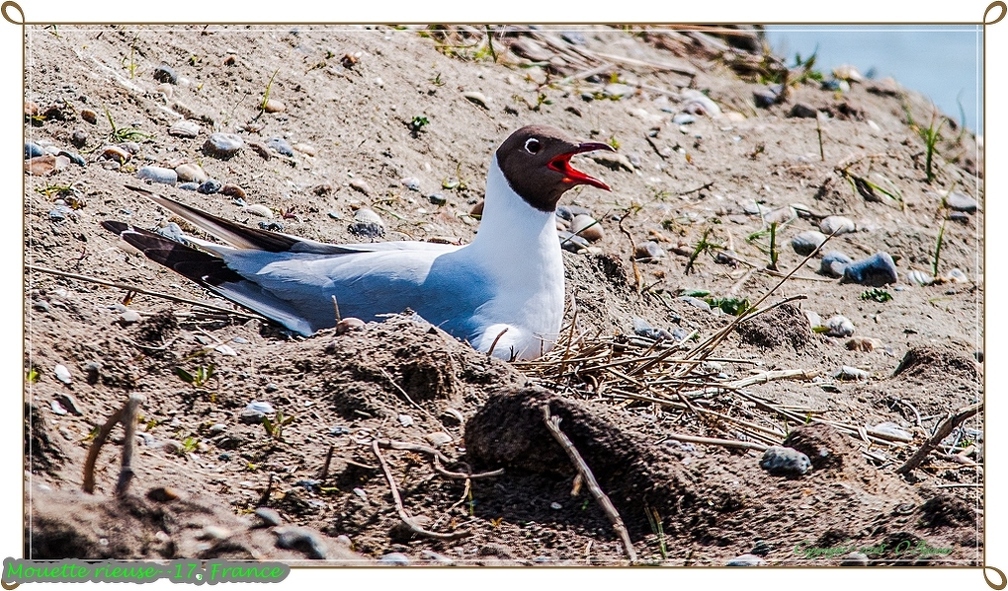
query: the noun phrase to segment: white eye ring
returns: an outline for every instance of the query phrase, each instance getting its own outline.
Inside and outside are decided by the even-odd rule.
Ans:
[[[539,151],[540,147],[540,143],[538,139],[534,138],[529,138],[525,143],[524,147],[527,152],[531,154],[535,154]]]

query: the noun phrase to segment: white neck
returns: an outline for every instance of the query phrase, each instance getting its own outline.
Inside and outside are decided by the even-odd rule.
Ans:
[[[511,326],[502,343],[514,337],[517,349],[526,348],[526,355],[537,356],[540,351],[551,349],[561,325],[564,305],[564,270],[554,213],[541,211],[533,207],[512,190],[498,165],[495,154],[489,168],[483,215],[476,236],[467,249],[496,282],[501,295],[479,311],[486,321]],[[487,349],[490,343],[483,343],[482,349]]]
[[[492,249],[500,253],[510,254],[515,258],[515,262],[527,260],[526,256],[535,257],[545,251],[555,251],[559,256],[559,244],[556,231],[555,213],[551,212],[543,212],[533,207],[512,190],[498,165],[496,155],[494,155],[488,172],[486,194],[481,222],[472,245]]]

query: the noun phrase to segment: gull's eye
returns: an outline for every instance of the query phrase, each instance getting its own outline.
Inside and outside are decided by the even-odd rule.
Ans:
[[[526,141],[524,146],[526,151],[531,154],[535,154],[539,151],[541,146],[539,140],[535,138],[531,138]]]

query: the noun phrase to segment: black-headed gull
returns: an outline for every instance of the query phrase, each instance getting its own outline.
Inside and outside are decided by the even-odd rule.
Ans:
[[[336,324],[333,297],[342,316],[373,320],[379,315],[411,309],[427,321],[482,351],[504,359],[532,359],[551,349],[559,335],[564,307],[564,272],[555,219],[555,208],[562,194],[579,183],[610,190],[605,183],[570,167],[571,156],[595,150],[613,150],[605,143],[575,141],[554,127],[526,126],[512,133],[497,149],[489,166],[483,214],[476,236],[469,245],[459,246],[411,241],[334,245],[244,226],[149,192],[149,198],[220,240],[224,245],[186,236],[185,244],[117,221],[104,221],[103,226],[120,236],[130,246],[215,293],[305,336]]]

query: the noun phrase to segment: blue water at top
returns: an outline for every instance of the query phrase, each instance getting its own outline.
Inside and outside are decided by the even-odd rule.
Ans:
[[[982,27],[974,25],[773,25],[766,27],[767,39],[775,53],[785,58],[788,65],[794,65],[795,55],[800,54],[803,60],[816,53],[815,68],[827,75],[836,66],[846,64],[854,65],[863,75],[872,73],[874,78],[892,77],[904,87],[920,92],[932,100],[941,111],[957,122],[965,117],[965,125],[972,130],[982,130],[982,34]]]

